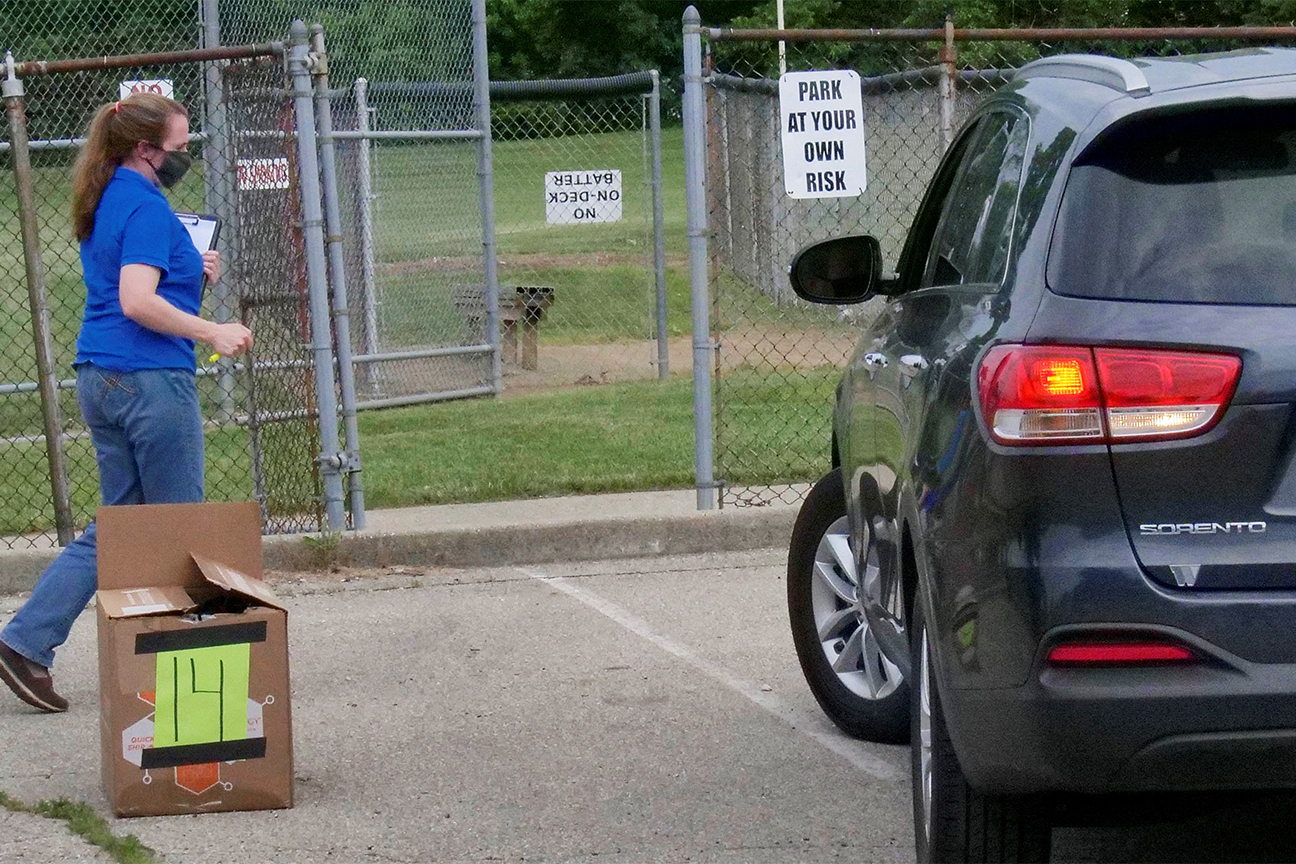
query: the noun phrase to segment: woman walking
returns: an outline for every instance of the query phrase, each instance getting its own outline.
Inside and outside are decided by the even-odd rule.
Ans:
[[[138,94],[100,108],[94,116],[74,172],[72,219],[80,250],[87,295],[76,360],[78,403],[95,447],[103,505],[199,502],[203,500],[203,425],[195,383],[195,341],[202,341],[224,356],[237,356],[252,347],[252,333],[240,323],[217,324],[199,317],[203,276],[214,283],[220,276],[218,252],[198,253],[159,187],[172,187],[188,171],[188,115],[182,104],[156,94]],[[0,677],[23,702],[47,712],[65,712],[69,703],[54,690],[51,672],[55,653],[97,588],[95,527],[93,523],[47,567],[26,603],[0,633]]]

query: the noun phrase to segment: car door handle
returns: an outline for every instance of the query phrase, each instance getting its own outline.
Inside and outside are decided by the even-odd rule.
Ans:
[[[902,373],[912,376],[929,368],[929,363],[925,358],[917,354],[909,354],[900,356],[899,361]]]
[[[863,361],[865,366],[871,368],[885,368],[890,364],[884,354],[877,352],[869,352],[864,354]]]

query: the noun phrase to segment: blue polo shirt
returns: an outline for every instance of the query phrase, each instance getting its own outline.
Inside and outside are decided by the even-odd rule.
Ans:
[[[77,341],[77,364],[88,362],[107,369],[124,372],[146,369],[196,370],[194,341],[149,330],[125,316],[121,308],[119,293],[120,268],[128,264],[147,264],[162,271],[157,293],[175,307],[190,314],[199,314],[203,273],[201,256],[164,195],[147,177],[125,167],[118,167],[98,203],[92,235],[79,246],[87,295],[83,322]]]

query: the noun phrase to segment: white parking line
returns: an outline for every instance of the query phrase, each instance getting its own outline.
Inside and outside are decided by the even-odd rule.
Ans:
[[[686,646],[653,630],[648,623],[612,602],[563,577],[545,575],[535,571],[518,568],[521,572],[574,598],[666,652],[680,659],[717,682],[738,693],[768,713],[788,724],[799,733],[842,757],[857,769],[879,780],[897,780],[903,776],[901,771],[882,759],[868,752],[865,745],[836,732],[814,728],[821,720],[785,703],[770,693],[762,691],[752,683],[734,677],[714,663],[698,655]]]

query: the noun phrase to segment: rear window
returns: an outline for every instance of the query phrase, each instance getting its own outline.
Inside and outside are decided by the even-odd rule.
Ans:
[[[1072,166],[1048,262],[1049,286],[1057,293],[1080,297],[1222,304],[1296,305],[1296,106],[1283,106],[1280,110],[1255,108],[1207,111],[1142,122],[1113,131]]]

